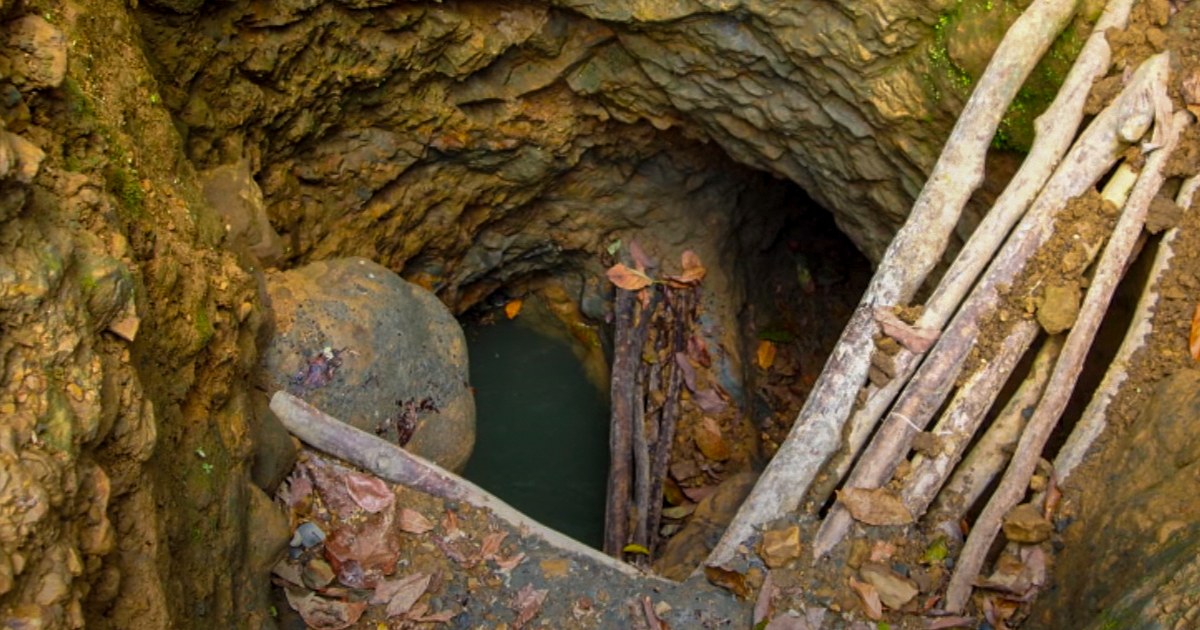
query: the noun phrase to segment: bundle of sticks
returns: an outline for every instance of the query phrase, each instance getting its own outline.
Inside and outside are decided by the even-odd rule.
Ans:
[[[615,557],[624,557],[626,549],[637,549],[629,557],[634,564],[646,564],[658,546],[663,494],[675,431],[680,415],[680,400],[684,376],[676,360],[656,360],[649,364],[643,357],[676,357],[685,352],[688,332],[694,318],[698,288],[655,283],[636,292],[618,288],[614,307],[615,327],[611,385],[612,401],[612,422],[610,432],[610,467],[606,508],[604,551]]]
[[[1112,59],[1105,31],[1126,26],[1133,0],[1110,0],[1053,103],[1035,123],[1036,138],[1025,161],[926,301],[918,319],[909,326],[895,319],[893,308],[908,305],[942,254],[967,200],[982,181],[984,158],[1001,118],[1030,71],[1077,9],[1074,0],[1035,0],[1009,30],[964,109],[905,226],[898,232],[790,433],[704,565],[730,567],[763,525],[797,512],[806,497],[816,507],[826,503],[835,487],[877,489],[892,481],[901,463],[908,462],[898,497],[916,519],[930,510],[955,523],[998,475],[1001,479],[971,530],[958,559],[943,603],[947,612],[961,612],[1006,514],[1024,499],[1048,439],[1065,408],[1112,295],[1133,256],[1149,205],[1164,183],[1163,169],[1183,129],[1194,121],[1187,111],[1175,112],[1167,93],[1169,52],[1151,57],[1126,77],[1123,91],[1081,131],[1084,103],[1094,81],[1108,73]],[[1064,335],[1043,342],[1028,377],[963,462],[964,454],[1011,374],[1039,335],[1039,322],[1029,317],[1006,323],[997,342],[979,347],[981,327],[987,326],[1029,262],[1054,234],[1069,201],[1093,190],[1107,176],[1102,198],[1122,209],[1111,233],[1096,241],[1074,270],[1080,277],[1089,268],[1087,290],[1074,323]],[[1144,342],[1156,297],[1156,278],[1168,264],[1172,234],[1166,235],[1130,331],[1100,388],[1055,462],[1054,479],[1063,482],[1104,426],[1104,412],[1122,381],[1129,358]],[[854,520],[844,504],[834,503],[813,539],[814,562],[830,552],[847,534]],[[879,362],[875,342],[882,333],[898,338],[904,348],[887,359],[891,381],[867,384],[868,369]],[[936,452],[909,458],[914,438],[937,416],[932,431],[941,446]],[[1187,209],[1196,178],[1184,184],[1176,203]]]

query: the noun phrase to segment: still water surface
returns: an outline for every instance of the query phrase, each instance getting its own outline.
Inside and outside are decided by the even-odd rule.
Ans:
[[[586,376],[583,367],[565,341],[548,337],[522,325],[520,319],[467,328],[471,386],[476,387],[477,437],[474,453],[465,470],[465,477],[542,523],[595,548],[602,544],[605,494],[608,460],[609,401]]]

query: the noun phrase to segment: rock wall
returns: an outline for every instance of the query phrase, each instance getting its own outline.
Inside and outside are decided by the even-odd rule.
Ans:
[[[138,13],[165,103],[177,115],[190,157],[203,168],[248,157],[265,193],[272,222],[289,243],[291,261],[364,254],[397,270],[421,255],[454,264],[488,225],[526,212],[537,200],[553,193],[568,172],[592,180],[614,177],[589,167],[589,157],[624,163],[625,172],[661,152],[723,152],[739,163],[792,180],[834,212],[841,226],[870,258],[878,259],[921,186],[960,105],[960,93],[931,52],[940,14],[956,3],[851,1],[843,2],[568,2],[552,5],[527,2],[394,3],[365,1],[202,4],[195,0],[158,0]]]
[[[262,579],[246,579],[273,556],[272,533],[288,526],[264,494],[248,482],[255,414],[246,384],[256,361],[262,311],[253,274],[222,243],[226,229],[204,202],[168,112],[159,102],[134,23],[122,3],[99,1],[0,4],[0,93],[0,179],[0,441],[0,616],[10,628],[63,628],[247,627],[266,617]]]

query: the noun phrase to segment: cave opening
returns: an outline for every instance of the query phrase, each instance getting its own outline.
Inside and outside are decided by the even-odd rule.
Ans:
[[[697,540],[685,531],[696,504],[731,479],[753,478],[783,441],[870,278],[872,266],[835,224],[833,216],[793,183],[707,155],[697,170],[694,157],[675,152],[658,154],[626,171],[626,183],[592,199],[577,199],[560,191],[532,204],[546,214],[562,203],[600,215],[615,207],[636,217],[602,234],[598,248],[569,251],[551,229],[550,244],[535,245],[537,217],[527,217],[520,230],[486,236],[482,243],[525,243],[526,255],[498,254],[491,259],[512,260],[512,268],[501,262],[458,291],[446,286],[445,294],[473,296],[473,303],[458,316],[466,331],[476,405],[477,441],[464,476],[534,518],[589,545],[599,547],[603,533],[610,450],[610,372],[614,359],[614,287],[604,272],[622,260],[633,266],[632,249],[651,259],[650,277],[665,278],[678,272],[683,251],[695,252],[707,273],[695,290],[700,300],[687,336],[705,349],[705,364],[692,360],[699,384],[683,388],[680,417],[670,447],[670,472],[656,499],[664,511],[658,530],[663,542],[654,552],[661,570],[678,577],[691,568],[679,558],[696,552]],[[646,386],[647,412],[660,408],[668,388],[665,378]],[[717,420],[724,454],[703,443],[706,417]],[[668,353],[649,340],[640,360],[647,366],[668,359]],[[717,410],[702,400],[705,389],[715,391],[722,404]],[[426,256],[406,271],[429,269],[432,259]],[[590,180],[591,187],[604,189],[604,181]],[[669,544],[676,535],[685,543]]]

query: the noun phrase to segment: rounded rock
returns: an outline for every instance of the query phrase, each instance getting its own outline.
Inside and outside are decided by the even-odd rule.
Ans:
[[[323,261],[270,276],[266,284],[277,329],[264,355],[263,378],[268,391],[287,390],[339,420],[393,442],[399,441],[407,423],[411,436],[404,448],[449,470],[462,470],[471,454],[475,437],[475,407],[468,385],[468,364],[465,336],[454,317],[432,293],[403,279],[384,267],[361,257]]]

